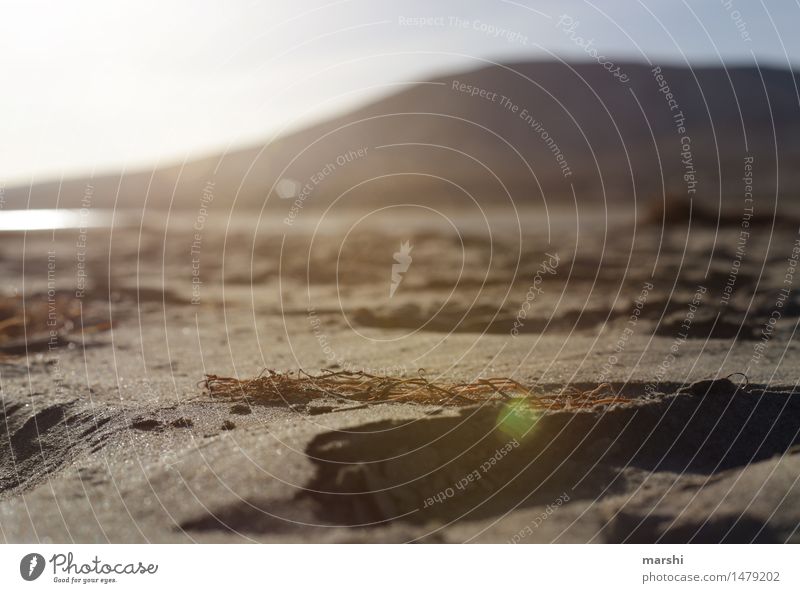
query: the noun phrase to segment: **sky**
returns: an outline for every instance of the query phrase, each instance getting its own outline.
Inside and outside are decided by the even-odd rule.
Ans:
[[[213,0],[73,0],[0,0],[0,187],[80,175],[149,168],[258,143],[437,75],[503,61],[534,59],[591,60],[576,40],[593,41],[591,46],[612,59],[684,64],[754,64],[800,68],[800,0],[480,0],[476,1],[300,0],[285,1]]]

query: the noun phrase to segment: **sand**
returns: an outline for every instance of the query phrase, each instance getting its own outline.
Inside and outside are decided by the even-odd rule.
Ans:
[[[740,229],[677,221],[666,228],[599,211],[575,213],[489,211],[487,221],[454,210],[439,218],[413,212],[361,220],[363,212],[344,213],[315,229],[318,214],[306,209],[292,226],[243,214],[209,220],[197,231],[194,211],[147,217],[117,228],[0,234],[0,267],[8,290],[47,312],[48,287],[58,290],[60,314],[78,302],[78,315],[60,326],[54,343],[45,319],[30,322],[27,336],[1,340],[0,537],[7,542],[701,542],[799,541],[800,510],[799,399],[795,396],[797,348],[792,340],[800,312],[790,272],[796,229],[757,227],[737,253]],[[606,383],[627,402],[583,409],[536,411],[493,399],[470,405],[347,402],[335,397],[246,403],[212,397],[201,385],[206,373],[249,378],[269,368],[284,372],[302,368],[314,374],[328,368],[415,377],[422,370],[431,381],[465,381],[492,376],[512,377],[541,395]],[[391,296],[393,256],[409,240],[412,260]]]

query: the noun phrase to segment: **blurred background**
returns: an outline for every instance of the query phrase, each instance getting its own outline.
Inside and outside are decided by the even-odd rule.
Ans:
[[[316,194],[336,195],[362,180],[364,167],[377,174],[459,168],[461,180],[494,192],[498,186],[454,155],[419,147],[375,148],[395,143],[456,144],[477,158],[499,161],[500,172],[525,203],[542,199],[541,191],[572,201],[570,188],[553,168],[552,145],[501,105],[451,89],[454,79],[503,95],[536,117],[567,160],[576,190],[597,188],[604,167],[613,166],[602,183],[613,196],[633,196],[629,160],[637,159],[634,183],[665,170],[666,190],[681,192],[680,143],[649,68],[650,64],[679,68],[667,78],[686,115],[697,151],[705,150],[708,166],[696,167],[710,196],[721,181],[715,167],[735,160],[733,179],[738,178],[739,153],[764,149],[764,159],[772,159],[773,134],[778,133],[794,156],[794,127],[798,88],[786,70],[795,67],[800,46],[793,30],[800,8],[792,1],[724,2],[514,2],[498,0],[465,5],[459,2],[253,2],[237,0],[232,2],[94,2],[64,3],[3,1],[0,24],[5,92],[0,97],[4,120],[0,170],[7,208],[43,207],[76,206],[85,188],[70,184],[75,177],[95,179],[94,206],[140,207],[149,189],[148,208],[193,205],[207,180],[215,175],[218,193],[241,194],[240,204],[261,208],[283,174],[302,182],[341,152],[369,145],[372,157],[327,182]],[[436,189],[428,179],[395,178],[390,189],[398,193]],[[598,55],[631,79],[626,84],[598,69]],[[775,168],[765,166],[763,192],[775,190]],[[659,191],[661,180],[649,179],[642,191]],[[782,187],[794,189],[794,179],[784,177]],[[437,116],[403,116],[410,113],[436,112]],[[514,154],[514,150],[534,165],[531,169]],[[483,124],[497,135],[476,128]]]

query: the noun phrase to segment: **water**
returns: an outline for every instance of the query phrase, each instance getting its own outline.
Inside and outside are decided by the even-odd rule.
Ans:
[[[54,230],[77,228],[88,228],[107,227],[111,225],[113,212],[109,210],[63,209],[31,209],[29,210],[6,210],[0,211],[0,231],[31,231]]]

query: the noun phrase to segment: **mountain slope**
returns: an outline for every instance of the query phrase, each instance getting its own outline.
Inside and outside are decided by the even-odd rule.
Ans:
[[[630,62],[619,65],[629,80],[625,84],[595,63],[530,62],[498,66],[442,77],[379,100],[341,116],[284,137],[266,146],[258,146],[172,168],[92,179],[94,206],[137,208],[197,208],[210,181],[216,206],[227,208],[236,201],[237,208],[273,207],[288,213],[291,203],[278,199],[272,187],[281,177],[293,180],[304,208],[325,206],[338,198],[343,205],[402,201],[473,200],[483,204],[573,202],[572,192],[580,203],[629,203],[661,194],[663,186],[668,193],[688,194],[716,205],[721,194],[736,202],[742,198],[745,159],[753,158],[754,193],[771,204],[777,187],[784,196],[800,190],[800,179],[791,168],[800,153],[800,105],[793,71],[747,67],[660,68]],[[30,195],[30,207],[79,207],[88,182],[80,179],[7,190],[7,207],[26,207]],[[293,184],[281,185],[286,196]]]

